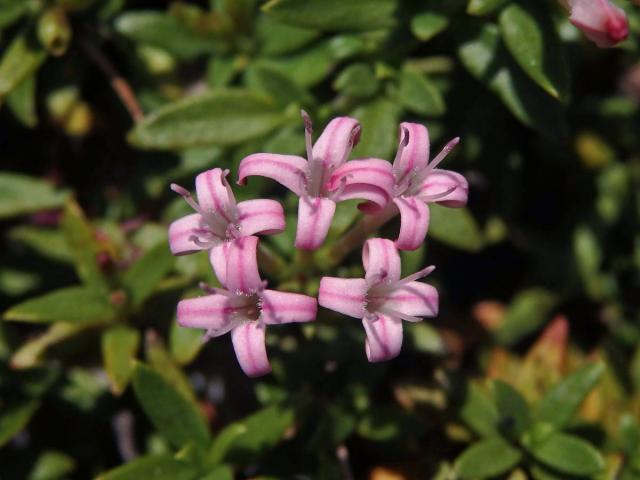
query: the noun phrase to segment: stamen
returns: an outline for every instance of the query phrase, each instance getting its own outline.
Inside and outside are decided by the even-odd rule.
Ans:
[[[414,322],[418,322],[422,320],[422,318],[406,314],[397,310],[389,308],[385,306],[378,306],[377,311],[383,314],[388,316],[402,319],[407,321]]]
[[[308,163],[313,161],[312,145],[312,134],[313,130],[312,126],[312,122],[309,116],[305,110],[301,110],[301,114],[305,127],[305,140],[307,159]]]
[[[171,190],[175,192],[182,196],[185,200],[196,212],[201,214],[203,213],[200,207],[191,195],[189,191],[182,187],[174,183],[170,185]]]
[[[436,193],[437,194],[424,195],[420,195],[419,198],[426,203],[436,201],[440,199],[445,197],[454,191],[458,187],[454,186],[453,186],[442,192]]]
[[[460,141],[460,137],[456,137],[449,142],[448,142],[439,154],[429,163],[428,168],[432,169],[436,168],[439,163],[447,156]]]
[[[228,174],[229,176],[230,170],[226,168],[222,173],[221,180],[226,189],[229,201],[228,204],[231,210],[229,213],[231,214],[230,218],[234,219],[238,219],[238,214],[236,200],[230,185],[227,179]]]
[[[394,282],[394,287],[398,287],[419,279],[423,278],[427,276],[434,271],[436,267],[433,264],[415,273],[397,281],[398,282]]]
[[[348,174],[340,178],[340,183],[338,187],[334,190],[330,192],[330,198],[335,198],[342,194],[346,187],[346,184],[349,178],[350,178],[354,175]]]
[[[208,241],[204,241],[199,238],[195,235],[193,235],[189,237],[190,242],[191,241],[199,247],[205,249],[207,249],[212,246],[216,243],[214,240]]]

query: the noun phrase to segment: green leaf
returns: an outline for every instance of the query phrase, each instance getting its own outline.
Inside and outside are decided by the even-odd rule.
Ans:
[[[51,184],[45,181],[24,175],[11,172],[4,172],[0,171],[0,219],[37,212],[43,210],[61,207],[64,203],[67,196],[66,192],[55,190]]]
[[[585,366],[568,376],[553,387],[542,399],[538,405],[535,414],[536,421],[549,423],[558,429],[560,429],[567,425],[589,392],[593,389],[600,379],[603,374],[605,369],[603,363],[595,363]]]
[[[430,216],[429,235],[433,238],[441,242],[453,247],[472,252],[476,252],[482,249],[484,245],[484,240],[483,235],[475,220],[467,208],[449,208],[435,204],[429,204]]]
[[[41,283],[41,279],[39,275],[32,273],[8,268],[0,267],[0,292],[1,292],[8,296],[15,297],[21,296],[38,287]]]
[[[270,56],[285,55],[299,50],[320,36],[321,32],[314,30],[287,25],[274,21],[274,19],[265,15],[259,15],[256,19],[256,34],[259,44],[260,51],[263,55]]]
[[[65,475],[70,473],[75,469],[76,463],[72,457],[63,453],[54,451],[47,451],[38,457],[29,475],[27,480],[53,480],[64,477]]]
[[[363,97],[368,97],[374,94],[379,89],[379,82],[373,70],[369,64],[363,63],[355,63],[348,66],[339,73],[333,83],[333,88],[347,95],[358,98]]]
[[[207,72],[206,76],[208,85],[213,89],[220,89],[228,86],[237,72],[238,67],[234,58],[227,57],[215,56],[209,60],[207,67]]]
[[[30,6],[29,2],[15,2],[11,0],[0,2],[0,29],[9,26],[29,11]]]
[[[116,310],[104,293],[89,287],[67,287],[27,300],[12,307],[4,313],[3,319],[31,323],[72,322],[70,323],[91,323],[97,321],[108,321],[114,319]]]
[[[142,408],[158,431],[175,447],[179,448],[192,441],[198,444],[207,444],[209,440],[209,432],[206,424],[201,414],[194,406],[192,402],[187,399],[161,375],[149,367],[142,364],[137,364],[134,369],[132,380],[135,394]]]
[[[444,114],[446,110],[445,104],[441,94],[437,88],[430,80],[428,76],[417,72],[409,71],[403,71],[400,75],[400,81],[398,95],[398,99],[401,105],[409,111],[419,115],[430,116],[439,116]]]
[[[174,360],[180,365],[187,365],[193,361],[204,345],[202,339],[203,334],[201,330],[182,327],[174,320],[171,326],[169,336],[169,345],[171,354]]]
[[[72,253],[62,232],[58,229],[44,228],[26,225],[22,225],[11,229],[8,236],[11,240],[25,244],[39,255],[49,259],[65,263],[71,263],[73,259]]]
[[[35,96],[36,83],[34,73],[24,80],[13,90],[9,93],[6,99],[8,107],[20,122],[25,126],[31,128],[35,127],[38,122],[36,111]]]
[[[522,455],[519,450],[515,449],[504,440],[498,437],[494,437],[479,441],[468,448],[460,455],[456,461],[456,472],[463,479],[474,479],[491,477],[499,475],[506,472],[514,467],[520,462]]]
[[[127,271],[122,280],[122,285],[126,290],[132,305],[138,308],[148,297],[152,295],[159,282],[166,276],[173,267],[175,260],[170,251],[167,242],[161,242],[147,252]]]
[[[529,407],[526,401],[519,392],[510,385],[497,379],[493,384],[493,390],[494,400],[499,414],[502,420],[503,431],[508,432],[513,432],[517,439],[529,427],[531,420]]]
[[[220,465],[207,473],[206,475],[200,478],[200,480],[234,480],[235,477],[233,471],[230,467],[224,465]]]
[[[379,99],[358,108],[351,114],[360,121],[362,126],[362,131],[359,144],[354,150],[353,156],[356,158],[366,157],[389,158],[397,145],[397,125],[400,112],[397,105],[395,103],[385,99]]]
[[[563,52],[563,47],[550,17],[537,5],[528,0],[518,0],[507,5],[500,13],[499,20],[502,36],[507,47],[513,57],[526,74],[548,93],[557,98],[566,98],[568,91],[569,81],[567,64]]]
[[[200,146],[212,145],[229,146],[239,144],[263,135],[277,128],[285,119],[284,115],[275,109],[274,105],[263,97],[249,92],[237,90],[221,90],[202,95],[186,98],[162,107],[148,116],[141,122],[136,125],[129,135],[130,142],[139,148],[154,149],[181,149]]]
[[[98,476],[96,480],[190,480],[198,477],[198,470],[193,466],[183,461],[178,460],[167,454],[161,455],[150,455],[136,459],[124,465]]]
[[[16,88],[23,81],[37,70],[42,64],[46,58],[46,52],[29,33],[23,32],[16,35],[0,60],[0,103],[5,96]]]
[[[0,412],[0,447],[4,445],[25,428],[29,421],[40,405],[40,401],[36,399],[22,401],[17,404],[2,405]]]
[[[406,332],[411,340],[414,349],[419,352],[434,355],[442,355],[447,352],[447,348],[445,342],[441,336],[437,329],[425,322],[419,322],[407,329]]]
[[[294,408],[288,405],[282,405],[274,404],[226,427],[218,436],[212,444],[208,457],[209,464],[216,464],[225,460],[243,463],[249,460],[253,460],[276,446],[281,441],[286,430],[293,424],[295,417]]]
[[[467,13],[479,16],[486,15],[495,11],[507,1],[505,0],[469,0],[467,8]]]
[[[531,453],[537,460],[546,465],[561,472],[574,475],[590,476],[600,473],[604,468],[604,460],[600,453],[589,443],[575,436],[557,432],[548,436],[542,444],[536,445],[529,449]]]
[[[108,292],[108,285],[98,261],[98,255],[102,249],[98,242],[95,229],[87,219],[79,205],[74,200],[67,203],[61,222],[61,226],[65,236],[69,250],[72,252],[77,273],[79,278],[87,284]]]
[[[449,24],[449,18],[446,14],[434,11],[420,13],[411,19],[411,31],[420,41],[427,41],[446,29]]]
[[[313,103],[313,98],[300,85],[276,67],[266,65],[254,64],[246,70],[246,84],[253,90],[269,96],[280,106],[285,107],[292,103],[296,103],[301,105]]]
[[[465,397],[460,412],[460,416],[465,422],[474,432],[483,437],[491,437],[497,433],[497,426],[500,420],[499,414],[494,404],[482,391],[475,383],[470,383],[467,388]]]
[[[126,388],[133,372],[133,365],[140,340],[140,336],[138,331],[129,327],[123,326],[115,326],[105,331],[102,336],[102,352],[105,369],[112,385],[112,390],[118,395],[122,393]]]
[[[559,102],[545,93],[531,81],[511,59],[501,41],[497,26],[488,23],[480,24],[473,22],[460,22],[457,29],[459,39],[458,54],[463,64],[471,74],[497,95],[516,118],[524,124],[537,130],[544,135],[553,139],[560,139],[567,135],[563,111]]]
[[[391,27],[396,23],[394,14],[397,7],[397,0],[351,0],[347,2],[340,0],[272,0],[262,7],[266,13],[282,23],[325,31],[352,31],[373,30]]]
[[[511,345],[536,330],[544,324],[557,303],[558,299],[557,295],[541,288],[532,288],[520,292],[512,301],[501,324],[495,332],[496,339],[500,344],[507,345]]]
[[[186,24],[182,22],[178,18],[162,12],[148,10],[150,11],[131,11],[123,13],[116,18],[114,25],[117,32],[131,40],[161,48],[181,59],[188,60],[203,54],[214,53],[216,49],[216,43],[215,39],[199,35]]]
[[[575,228],[573,239],[573,249],[577,268],[586,290],[591,297],[597,300],[601,299],[603,294],[602,280],[600,274],[600,268],[603,257],[603,253],[600,246],[600,242],[594,231],[584,224]]]

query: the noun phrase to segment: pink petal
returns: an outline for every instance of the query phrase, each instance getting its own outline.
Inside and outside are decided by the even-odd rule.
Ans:
[[[199,174],[196,178],[196,189],[198,202],[203,211],[216,212],[228,222],[233,221],[235,206],[235,200],[227,182],[223,170],[219,168],[215,168]]]
[[[230,241],[223,241],[211,248],[209,252],[209,260],[220,284],[226,287],[227,283],[227,266],[228,254],[230,245]]]
[[[583,31],[584,34],[598,46],[603,48],[612,47],[626,39],[629,33],[628,21],[625,12],[614,4],[607,0],[570,0],[571,11],[570,22]]]
[[[330,277],[322,277],[320,284],[318,302],[321,306],[346,315],[357,318],[362,318],[365,314],[367,287],[367,282],[363,279],[350,279]]]
[[[307,172],[307,161],[303,158],[298,156],[263,153],[258,153],[247,156],[240,162],[239,169],[238,184],[242,185],[246,183],[246,177],[256,175],[273,179],[299,196],[303,194],[304,190],[304,182]]]
[[[299,201],[298,212],[298,219],[295,243],[295,247],[299,249],[309,250],[313,250],[317,248],[324,242],[332,221],[335,211],[336,205],[334,201],[328,198],[320,197],[301,197]]]
[[[390,163],[384,160],[369,158],[371,159],[355,160],[347,162],[333,172],[328,185],[328,190],[339,192],[332,198],[336,201],[341,201],[356,198],[374,202],[379,209],[387,204],[393,193],[394,179],[392,168]]]
[[[194,213],[181,218],[171,223],[169,227],[169,243],[170,249],[173,255],[182,255],[192,253],[204,249],[204,247],[198,245],[190,238],[209,234],[209,229],[201,223],[202,217],[199,213]]]
[[[262,287],[262,282],[259,275],[257,261],[257,250],[258,238],[254,236],[242,237],[229,242],[228,243],[226,273],[226,287],[231,292],[237,292],[245,294],[254,293]]]
[[[429,222],[429,211],[427,205],[421,200],[415,197],[398,197],[393,200],[397,207],[400,213],[400,230],[398,238],[395,243],[396,247],[401,250],[415,250],[424,242],[428,228]]]
[[[360,134],[360,124],[356,119],[348,117],[336,117],[329,123],[315,143],[312,150],[314,159],[320,159],[325,167],[332,166],[337,167],[346,161],[353,147],[358,143]]]
[[[261,294],[261,320],[268,324],[277,324],[297,322],[307,322],[312,321],[316,318],[317,310],[317,302],[315,298],[305,295],[294,293],[276,291],[266,289]]]
[[[438,304],[439,298],[437,290],[432,286],[425,283],[413,281],[398,288],[388,295],[384,303],[384,307],[389,308],[410,316],[427,317],[435,317],[438,313]]]
[[[222,335],[230,330],[235,326],[234,317],[233,299],[223,295],[207,295],[201,297],[186,299],[179,302],[177,308],[177,320],[180,326],[186,327],[208,329],[212,331],[212,336]]]
[[[429,157],[429,152],[430,144],[428,131],[426,127],[420,124],[404,122],[400,124],[399,134],[401,143],[408,133],[408,142],[405,147],[399,146],[399,154],[394,161],[393,168],[396,175],[399,179],[404,177],[408,174],[415,170],[421,170],[426,167]]]
[[[243,323],[232,330],[231,335],[233,344],[237,359],[242,369],[247,376],[252,377],[257,377],[269,373],[271,369],[267,355],[265,341],[265,325],[255,321],[242,322]]]
[[[469,186],[465,177],[457,172],[439,169],[434,169],[426,178],[420,187],[416,195],[422,198],[428,203],[432,201],[448,207],[461,207],[467,204]],[[429,200],[429,196],[434,196],[436,200]],[[454,189],[444,196],[439,195]]]
[[[339,202],[354,199],[359,199],[367,201],[357,207],[361,210],[366,213],[379,211],[387,205],[390,199],[389,194],[384,190],[374,185],[360,184],[356,184],[354,185],[347,186],[339,192],[340,193],[331,197],[335,202]]]
[[[262,199],[257,199],[253,200],[249,200],[238,203],[238,221],[240,228],[240,235],[247,236],[258,234],[274,234],[281,233],[285,227],[285,218],[283,209],[280,203],[274,200]]]
[[[399,254],[393,242],[389,240],[380,238],[373,238],[366,241],[362,250],[362,259],[367,279],[377,278],[378,280],[395,281],[400,279],[401,269],[401,263]]]
[[[366,318],[362,320],[366,335],[366,342],[365,346],[367,357],[370,362],[377,362],[391,359],[397,356],[401,351],[403,337],[401,320],[389,316],[378,314],[376,320],[374,317]]]

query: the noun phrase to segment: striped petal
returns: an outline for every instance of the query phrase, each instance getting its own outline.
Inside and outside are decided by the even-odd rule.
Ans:
[[[317,302],[315,298],[305,295],[294,293],[276,291],[267,289],[262,292],[260,296],[261,314],[261,320],[268,324],[277,324],[297,322],[307,322],[312,321],[316,318],[317,310]]]
[[[245,374],[250,377],[257,377],[269,373],[271,369],[267,355],[265,341],[265,325],[259,322],[251,321],[244,322],[232,330],[231,334],[233,346],[239,363]]]
[[[177,320],[179,324],[184,327],[208,329],[211,333],[211,336],[219,336],[229,331],[235,326],[234,317],[233,299],[224,295],[207,295],[205,296],[183,300],[178,303],[177,310]]]
[[[391,164],[384,160],[370,158],[372,159],[355,160],[347,162],[333,172],[328,185],[328,190],[337,192],[332,198],[336,201],[341,201],[349,199],[362,199],[376,204],[377,208],[382,208],[387,204],[392,195],[394,183],[394,179]]]
[[[337,167],[343,164],[347,159],[353,147],[358,143],[360,134],[360,124],[356,119],[349,117],[336,117],[328,124],[313,146],[313,158],[321,161],[325,168],[330,166]]]
[[[285,220],[283,208],[279,202],[273,200],[263,199],[258,199],[254,200],[249,200],[238,203],[238,223],[240,227],[240,235],[247,236],[258,234],[274,234],[281,233],[285,227]]]
[[[401,351],[403,335],[402,330],[402,320],[385,315],[378,314],[376,317],[366,318],[362,320],[366,335],[366,341],[365,346],[367,358],[371,362],[377,362],[391,359],[397,356]]]
[[[303,194],[304,190],[304,183],[307,173],[307,161],[303,158],[298,156],[263,153],[258,153],[247,156],[240,162],[239,169],[238,184],[242,185],[246,183],[246,177],[256,175],[273,179],[299,196]]]
[[[438,313],[438,307],[439,297],[436,288],[428,284],[420,282],[413,281],[396,289],[386,297],[383,305],[387,308],[398,311],[408,316],[429,317],[435,317]]]
[[[397,207],[400,213],[400,229],[398,238],[395,243],[396,247],[401,250],[415,250],[424,242],[429,224],[429,213],[428,206],[421,200],[415,197],[398,197],[393,200]]]
[[[224,241],[212,247],[209,252],[209,260],[211,265],[220,284],[226,287],[227,283],[226,279],[227,275],[227,259],[230,245],[230,241]]]
[[[318,302],[323,307],[356,318],[362,318],[365,314],[367,287],[367,282],[363,279],[350,279],[330,277],[322,277],[320,284]]]
[[[399,134],[401,143],[395,160],[393,166],[394,173],[399,180],[417,170],[421,170],[427,166],[430,146],[428,130],[425,126],[415,123],[404,122],[400,124]],[[409,135],[405,145],[401,145],[405,139],[405,135]]]
[[[169,238],[169,243],[170,249],[173,255],[182,255],[192,253],[206,248],[198,245],[193,241],[192,237],[208,236],[210,233],[209,229],[203,224],[201,214],[195,213],[181,218],[171,223],[168,234]]]
[[[295,248],[306,250],[312,250],[316,249],[324,242],[331,224],[335,211],[336,205],[334,201],[328,198],[320,197],[303,197],[299,199],[298,214],[298,219],[295,243]]]
[[[199,174],[196,178],[196,189],[198,202],[202,210],[206,212],[215,212],[221,216],[226,222],[231,222],[234,220],[235,204],[235,199],[226,179],[226,174],[221,168],[215,168]]]
[[[434,169],[425,179],[416,194],[425,201],[438,203],[448,207],[461,207],[467,204],[469,186],[465,177],[457,172],[439,169]],[[442,193],[450,192],[443,196]],[[430,197],[435,198],[430,201]]]
[[[242,237],[229,242],[226,254],[227,261],[226,270],[226,286],[229,291],[234,293],[238,292],[244,294],[254,293],[262,287],[262,282],[259,275],[257,260],[257,250],[258,238],[254,236]]]
[[[393,242],[389,240],[380,238],[373,238],[366,241],[362,250],[362,261],[366,273],[365,278],[368,280],[374,280],[396,281],[400,279],[401,269],[401,263],[399,254]]]

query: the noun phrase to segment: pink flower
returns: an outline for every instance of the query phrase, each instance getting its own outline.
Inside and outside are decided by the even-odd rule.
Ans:
[[[398,355],[402,344],[402,320],[416,322],[421,320],[420,316],[436,316],[438,312],[438,294],[436,289],[430,285],[415,281],[431,273],[435,267],[428,267],[410,276],[400,279],[401,267],[400,257],[392,241],[375,237],[365,242],[362,253],[362,258],[365,271],[365,278],[350,279],[327,277],[321,279],[318,302],[321,306],[362,320],[366,335],[366,353],[369,361],[374,362],[390,359]]]
[[[468,182],[460,173],[435,168],[460,141],[457,137],[450,141],[433,160],[429,163],[429,137],[427,128],[422,125],[414,123],[401,123],[400,128],[400,142],[393,166],[395,182],[393,203],[400,214],[400,232],[395,244],[399,250],[415,250],[424,242],[429,224],[429,210],[427,204],[433,202],[450,207],[462,207],[467,203],[468,193]],[[367,210],[371,208],[364,205],[363,209]]]
[[[627,38],[629,33],[628,22],[626,15],[623,10],[616,6],[608,0],[566,0],[570,11],[570,22],[583,31],[586,36],[600,47],[613,47]]]
[[[216,168],[199,174],[196,178],[196,188],[198,203],[193,199],[187,190],[175,184],[171,185],[172,190],[183,196],[187,202],[196,212],[175,221],[169,226],[169,241],[171,252],[175,255],[189,254],[199,250],[210,250],[210,259],[217,276],[221,278],[226,277],[226,253],[232,240],[257,234],[281,233],[285,227],[285,219],[282,207],[277,201],[264,199],[249,200],[236,203],[233,193],[226,179],[229,170]]]
[[[316,317],[317,309],[316,299],[305,295],[265,289],[266,283],[260,279],[256,258],[258,238],[253,236],[239,238],[229,245],[226,257],[227,264],[225,277],[217,277],[224,288],[207,288],[211,295],[180,301],[177,308],[177,317],[179,325],[186,327],[207,329],[205,339],[220,336],[230,331],[233,345],[240,366],[248,376],[253,377],[263,375],[271,371],[266,351],[265,340],[266,325],[313,321]]]
[[[312,125],[307,115],[303,111],[307,159],[298,156],[263,153],[250,155],[242,160],[239,167],[239,184],[243,184],[248,176],[257,175],[270,178],[280,183],[300,197],[295,245],[299,249],[312,250],[317,248],[324,242],[334,215],[337,202],[350,199],[363,199],[381,208],[385,206],[390,199],[393,180],[390,164],[383,160],[371,158],[346,162],[353,147],[358,141],[360,133],[360,126],[356,119],[348,117],[337,117],[330,122],[313,146],[311,138],[312,134]],[[336,174],[340,177],[339,181],[331,181]]]

